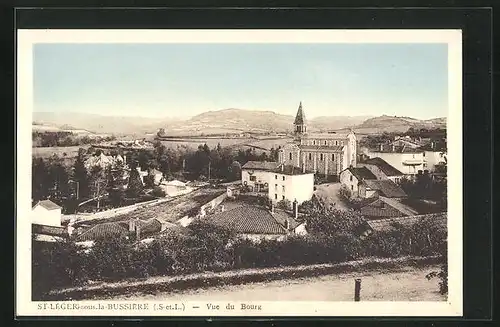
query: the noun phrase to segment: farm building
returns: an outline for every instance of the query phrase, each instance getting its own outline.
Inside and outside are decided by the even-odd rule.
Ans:
[[[49,200],[42,200],[37,203],[32,209],[32,223],[40,225],[60,227],[61,225],[62,214],[61,213],[62,208],[60,206]]]

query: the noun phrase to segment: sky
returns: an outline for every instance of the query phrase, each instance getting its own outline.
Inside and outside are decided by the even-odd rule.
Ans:
[[[447,44],[212,44],[35,44],[34,49],[34,112],[78,112],[117,116],[168,117],[187,118],[207,111],[231,108],[258,110],[270,110],[281,114],[294,115],[301,100],[307,118],[322,116],[378,116],[384,114],[424,119],[447,116],[448,104],[448,59]]]

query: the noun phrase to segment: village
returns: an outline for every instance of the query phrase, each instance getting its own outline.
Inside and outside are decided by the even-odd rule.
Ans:
[[[96,145],[93,154],[81,162],[88,174],[100,174],[89,187],[94,191],[88,200],[79,202],[71,212],[49,197],[35,202],[32,209],[32,224],[33,240],[38,243],[51,244],[70,243],[87,251],[113,240],[127,240],[135,248],[160,242],[164,237],[177,239],[190,236],[198,227],[227,231],[235,239],[257,246],[266,242],[283,242],[323,234],[333,237],[339,233],[350,233],[361,242],[375,235],[385,235],[401,228],[412,229],[424,224],[435,233],[446,231],[447,221],[446,182],[446,138],[436,139],[400,135],[371,147],[363,146],[353,130],[343,133],[309,133],[304,109],[300,102],[293,126],[292,140],[273,150],[271,155],[249,155],[244,162],[228,161],[213,162],[194,155],[191,161],[201,163],[200,174],[190,180],[179,174],[166,174],[161,165],[145,167],[133,150],[160,151],[163,156],[166,149],[147,141],[117,142]],[[124,202],[106,207],[115,192],[119,194],[140,194],[141,201]],[[178,162],[183,172],[189,164],[185,158]],[[197,154],[210,153],[210,149],[200,145]],[[79,200],[80,185],[75,184],[73,195]],[[215,169],[231,171],[227,175],[214,173]],[[337,225],[346,223],[346,219],[350,219],[345,230],[339,229]],[[285,263],[277,261],[272,264],[279,266]],[[429,244],[423,247],[433,246],[428,233]],[[93,210],[84,210],[91,203]]]

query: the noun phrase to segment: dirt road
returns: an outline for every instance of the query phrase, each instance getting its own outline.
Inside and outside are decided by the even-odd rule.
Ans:
[[[137,294],[133,295],[116,297],[115,300],[132,300],[205,301],[223,301],[227,300],[252,301],[353,301],[354,278],[362,278],[361,291],[361,300],[368,301],[442,301],[446,299],[438,293],[438,280],[427,280],[425,275],[439,268],[433,266],[420,269],[413,267],[404,268],[398,271],[374,271],[363,273],[349,273],[323,276],[321,277],[274,281],[266,283],[257,283],[242,285],[192,290],[179,293]]]

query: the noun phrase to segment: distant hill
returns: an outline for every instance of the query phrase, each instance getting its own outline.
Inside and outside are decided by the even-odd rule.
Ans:
[[[438,128],[446,128],[446,118],[443,117],[426,120],[421,120],[409,117],[402,117],[383,115],[382,116],[371,118],[358,125],[353,127],[353,130],[358,133],[364,133],[368,134],[386,132],[406,132],[410,128],[420,129],[421,128],[433,129]]]
[[[230,108],[221,110],[205,112],[185,120],[170,118],[129,117],[107,116],[79,113],[33,113],[33,120],[38,124],[40,130],[44,128],[48,129],[52,128],[64,130],[82,130],[99,134],[131,135],[136,136],[154,135],[160,128],[164,128],[167,135],[175,136],[180,135],[203,135],[248,132],[258,133],[273,132],[279,133],[292,132],[294,116],[278,114],[272,111],[250,110]],[[384,115],[379,117],[359,116],[326,116],[313,118],[308,120],[308,131],[318,131],[339,130],[351,128],[360,133],[368,133],[406,131],[411,127],[418,128],[432,128],[446,126],[446,118],[438,118],[426,120],[420,120],[408,117],[397,117]]]

